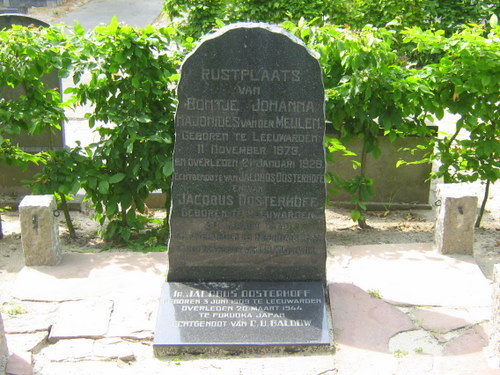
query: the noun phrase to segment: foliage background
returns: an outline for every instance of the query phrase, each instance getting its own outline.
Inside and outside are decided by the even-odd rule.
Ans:
[[[498,12],[498,4],[486,1],[359,1],[308,2],[240,0],[233,2],[218,0],[180,2],[176,0],[166,0],[166,14],[174,20],[171,27],[137,29],[120,25],[114,20],[111,24],[86,32],[77,24],[71,32],[59,27],[35,29],[17,27],[0,33],[0,87],[6,88],[24,85],[28,94],[15,100],[0,100],[0,162],[24,166],[28,163],[45,164],[45,169],[33,182],[34,192],[57,193],[63,200],[81,187],[85,189],[97,212],[97,220],[106,225],[103,235],[106,240],[128,241],[143,229],[148,219],[145,213],[144,201],[152,190],[162,189],[168,196],[172,171],[171,157],[174,133],[175,89],[178,68],[185,54],[193,48],[195,37],[224,23],[243,20],[278,22],[319,53],[324,73],[327,117],[341,135],[336,139],[326,139],[330,158],[338,151],[347,152],[343,143],[355,137],[363,139],[362,162],[354,165],[361,173],[349,181],[339,176],[328,176],[332,181],[352,194],[352,218],[364,227],[365,202],[373,195],[373,180],[364,174],[364,159],[381,154],[376,135],[382,132],[391,139],[416,134],[426,141],[420,147],[428,152],[420,162],[440,161],[442,165],[436,175],[448,182],[481,180],[488,183],[498,180],[499,140],[498,120],[499,84],[499,29],[495,15],[485,22],[492,12]],[[27,154],[9,140],[22,132],[37,134],[45,129],[58,129],[61,120],[65,120],[64,107],[90,102],[94,110],[87,115],[90,124],[100,135],[99,141],[85,148],[77,147],[68,151]],[[61,77],[72,77],[75,87],[68,90],[69,100],[61,104],[59,92],[40,84],[40,77],[57,68]],[[437,136],[428,132],[427,123],[443,116],[446,111],[459,115],[456,134]],[[166,220],[156,235],[161,239],[169,229]],[[457,137],[460,130],[468,132],[466,139]],[[462,25],[472,20],[476,25]]]

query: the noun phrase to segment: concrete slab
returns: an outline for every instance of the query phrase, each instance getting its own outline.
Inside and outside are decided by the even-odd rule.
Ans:
[[[153,340],[153,334],[156,318],[156,313],[158,309],[158,298],[147,300],[139,297],[137,298],[131,298],[127,300],[120,300],[115,302],[107,335],[109,337],[118,337],[139,340]]]
[[[467,310],[461,309],[453,309],[438,307],[424,307],[415,309],[412,314],[419,323],[422,328],[436,332],[444,333],[471,325],[477,323],[477,321],[472,322],[471,316]]]
[[[57,341],[61,339],[86,338],[101,338],[105,336],[108,330],[111,314],[113,307],[113,302],[109,300],[88,300],[84,301],[74,301],[62,303],[59,310],[55,323],[52,327],[49,337],[49,341]]]
[[[432,375],[500,375],[500,371],[490,368],[487,364],[484,358],[484,354],[481,352],[466,354],[468,355],[455,356],[435,357]]]
[[[42,350],[41,355],[45,360],[49,360],[53,362],[73,362],[89,360],[98,361],[108,361],[116,359],[128,362],[134,360],[135,358],[132,348],[127,342],[115,339],[103,339],[99,340],[85,339],[73,339],[60,341]]]
[[[384,353],[390,353],[388,344],[391,337],[402,331],[412,330],[417,328],[408,316],[389,304],[372,296],[354,284],[340,283],[334,283],[329,285],[330,301],[333,318],[334,339],[335,343]]]
[[[32,333],[44,331],[47,332],[55,321],[55,315],[58,308],[57,304],[51,303],[43,303],[21,302],[22,303],[17,303],[11,308],[16,308],[20,309],[21,313],[13,315],[8,314],[4,316],[5,330],[7,334],[15,334]]]
[[[16,353],[12,353],[9,359],[6,370],[6,375],[33,375],[32,364],[32,354],[29,352],[18,352]]]
[[[439,254],[433,250],[433,245],[429,243],[415,244],[395,244],[373,245],[346,247],[347,246],[329,247],[329,253],[334,256],[329,260],[329,280],[344,283],[353,283],[365,290],[376,290],[380,292],[384,300],[400,305],[463,307],[485,307],[490,306],[491,285],[482,273],[472,257],[461,255],[454,256]]]
[[[411,331],[401,332],[391,338],[389,345],[389,349],[391,353],[396,356],[405,356],[415,354],[423,354],[440,355],[442,351],[442,348],[437,339],[430,333],[424,330],[415,330]]]
[[[466,330],[462,331],[458,336],[446,343],[443,349],[443,356],[458,356],[466,354],[473,353],[482,352],[487,343],[484,330],[480,326],[476,326]]]
[[[436,374],[432,371],[434,367],[434,357],[430,355],[421,354],[417,354],[413,353],[402,357],[397,360],[397,371],[393,374],[413,375]]]
[[[30,301],[57,301],[59,305],[72,304],[80,307],[86,316],[92,310],[80,304],[98,300],[113,301],[114,309],[108,318],[109,326],[105,339],[62,339],[45,347],[35,355],[35,371],[37,375],[55,375],[99,373],[126,375],[161,373],[178,374],[292,374],[356,375],[417,374],[437,375],[494,374],[485,360],[482,349],[487,337],[483,324],[476,324],[488,316],[490,297],[484,301],[482,295],[489,297],[490,286],[472,260],[436,254],[428,243],[407,245],[386,245],[345,248],[330,248],[334,255],[329,260],[328,278],[337,352],[333,355],[297,355],[233,357],[173,357],[162,360],[155,359],[149,344],[160,291],[167,269],[167,254],[120,253],[82,254],[65,254],[62,263],[55,267],[32,267],[23,269],[14,285],[14,295]],[[414,352],[422,346],[423,351],[433,352],[412,339],[411,332],[421,332],[421,341],[434,335],[447,354],[426,355]],[[420,323],[429,329],[437,327],[452,330],[439,334],[421,330]],[[409,345],[407,350],[394,340],[405,338],[401,342]],[[469,324],[463,329],[452,329],[465,323]],[[395,346],[404,349],[394,354]],[[399,307],[387,301],[405,304]],[[36,304],[51,305],[43,302],[30,302]]]
[[[44,363],[37,371],[37,375],[82,375],[95,374],[118,375],[145,375],[158,374],[181,375],[191,374],[202,375],[276,375],[280,374],[293,375],[339,375],[334,366],[332,356],[314,356],[301,357],[293,356],[277,358],[278,357],[267,357],[215,359],[211,358],[190,358],[185,360],[178,358],[173,358],[163,361],[154,359],[127,363],[118,360],[106,362],[100,361],[62,362],[56,362]]]
[[[111,253],[85,254],[68,253],[64,255],[60,264],[52,267],[26,267],[21,270],[13,286],[12,295],[20,300],[37,301],[64,301],[90,299],[100,296],[106,296],[107,299],[114,300],[131,296],[140,296],[147,299],[159,299],[161,285],[165,279],[167,260],[167,253],[155,253],[109,252]]]
[[[56,362],[68,362],[83,361],[93,356],[94,340],[85,338],[79,339],[63,340],[49,346],[41,351],[40,355],[44,360],[48,360]]]
[[[36,350],[42,346],[45,342],[48,336],[48,331],[40,332],[25,334],[8,334],[7,337],[11,351],[15,353],[32,352]]]

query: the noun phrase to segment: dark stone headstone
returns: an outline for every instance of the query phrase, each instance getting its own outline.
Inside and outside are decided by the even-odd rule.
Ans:
[[[23,150],[30,152],[37,152],[49,149],[60,149],[64,147],[64,139],[63,124],[61,124],[61,130],[54,133],[49,132],[45,132],[41,134],[33,135],[24,134],[18,137],[13,138],[13,143],[18,142]],[[40,27],[47,27],[50,25],[38,19],[18,14],[7,14],[5,15],[0,15],[0,30],[10,28],[14,25]],[[22,95],[26,95],[26,89],[20,85],[14,88],[6,87],[0,87],[0,100],[17,100]],[[58,72],[55,68],[51,73],[43,77],[42,80],[47,88],[56,89],[61,93],[61,81],[58,76]]]
[[[35,135],[22,134],[16,137],[5,137],[12,139],[13,143],[18,143],[25,152],[35,152],[44,151],[48,149],[63,149],[65,144],[64,137],[64,125],[61,123],[61,130],[53,132],[48,131]],[[40,168],[36,166],[30,166],[25,172],[14,166],[0,165],[0,193],[15,194],[26,194],[30,191],[20,182],[23,180],[32,179],[34,174],[39,173]],[[10,28],[14,25],[19,25],[29,27],[48,27],[48,24],[40,20],[31,17],[18,14],[0,14],[0,30]],[[3,100],[17,100],[21,95],[25,95],[26,89],[20,85],[14,88],[8,87],[0,87],[0,102]],[[41,78],[41,80],[48,88],[57,89],[61,93],[61,81],[58,76],[58,72],[55,68],[51,73]]]
[[[324,93],[319,62],[300,41],[279,28],[261,24],[237,24],[223,29],[204,41],[187,58],[182,66],[178,92],[179,102],[175,120],[176,133],[170,226],[168,282],[163,287],[154,344],[156,354],[180,351],[211,351],[212,347],[241,351],[250,351],[257,346],[290,350],[313,346],[329,348],[330,343],[324,292],[326,253],[324,205],[325,200],[324,113]]]
[[[36,27],[47,27],[50,25],[43,21],[27,16],[19,14],[2,14],[0,17],[0,30],[8,28],[11,28],[12,25],[17,25],[24,26],[28,27],[32,25]]]
[[[325,228],[324,205],[325,201],[324,114],[324,94],[319,63],[303,45],[289,35],[270,27],[238,26],[223,31],[202,43],[183,63],[178,91],[179,103],[176,116],[176,136],[172,193],[171,234],[169,246],[169,281],[302,280],[323,280],[325,276]]]
[[[182,351],[192,352],[201,351],[206,352],[209,345],[211,350],[229,349],[234,352],[242,351],[249,352],[248,347],[253,347],[257,350],[262,350],[262,345],[269,349],[280,347],[292,347],[301,345],[328,346],[330,342],[324,292],[320,282],[232,282],[227,283],[165,283],[163,287],[159,315],[163,317],[156,330],[155,341],[164,343],[160,346],[154,346],[157,355],[179,352],[178,347],[182,347]]]

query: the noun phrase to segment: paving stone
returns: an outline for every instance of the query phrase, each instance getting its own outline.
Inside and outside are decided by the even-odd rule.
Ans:
[[[433,375],[499,375],[499,371],[489,367],[482,352],[454,356],[435,357]]]
[[[419,323],[418,323],[422,328],[436,332],[443,333],[460,328],[475,324],[471,322],[470,315],[467,310],[451,309],[438,307],[436,308],[432,307],[416,308],[412,314]]]
[[[58,304],[34,302],[36,303],[26,302],[19,303],[19,308],[21,309],[22,313],[11,316],[7,315],[5,321],[5,329],[7,333],[12,334],[31,333],[43,331],[48,331],[55,321],[55,315],[58,308]]]
[[[17,353],[12,353],[10,357],[7,365],[6,374],[9,375],[33,375],[32,362],[32,354],[29,352],[15,352]]]
[[[157,374],[180,375],[192,374],[201,375],[276,375],[280,374],[293,375],[340,375],[336,368],[332,355],[313,355],[305,357],[290,356],[286,357],[276,357],[230,358],[194,358],[184,359],[174,358],[167,360],[159,360],[150,358],[140,362],[127,363],[119,360],[113,361],[45,362],[36,369],[38,375],[87,375],[91,374],[120,375],[146,375]],[[373,373],[369,375],[379,375]]]
[[[67,301],[88,299],[96,296],[105,295],[112,300],[116,297],[140,296],[153,299],[159,296],[161,285],[165,278],[167,259],[166,253],[150,253],[146,254],[129,252],[109,252],[111,253],[89,254],[66,253],[59,265],[51,267],[40,266],[36,267],[26,267],[21,270],[12,289],[12,296],[21,300],[36,301]]]
[[[118,339],[112,338],[108,338],[104,339],[95,341],[93,350],[93,354],[92,359],[98,359],[105,360],[118,359],[127,362],[135,360],[135,356],[133,351],[130,345],[126,342]]]
[[[48,336],[47,330],[42,332],[31,333],[25,334],[8,334],[7,336],[10,348],[12,352],[32,352],[40,347],[46,340]]]
[[[389,344],[389,349],[391,353],[403,355],[416,354],[420,353],[425,354],[440,355],[442,351],[442,347],[432,334],[424,330],[412,330],[414,331],[401,332],[391,338]]]
[[[478,326],[468,329],[463,331],[456,337],[452,339],[447,343],[445,345],[443,349],[443,356],[455,356],[472,353],[482,352],[483,348],[487,345],[487,341],[484,337],[484,332],[479,332],[482,328]]]
[[[60,362],[97,361],[107,361],[117,359],[128,362],[135,360],[135,356],[131,347],[128,343],[118,339],[109,338],[100,340],[84,339],[61,340],[43,349],[41,353],[45,361]]]
[[[414,375],[419,375],[428,374],[432,372],[434,365],[434,356],[425,354],[414,354],[409,354],[398,359],[398,365],[395,374]]]
[[[389,353],[389,341],[391,337],[400,332],[416,329],[410,318],[393,306],[379,299],[373,297],[368,293],[357,286],[352,284],[340,283],[329,284],[331,307],[332,311],[335,341],[342,344],[365,349]]]
[[[42,363],[37,361],[35,367],[36,375],[90,375],[88,374],[97,375],[138,375],[130,372],[125,368],[121,368],[116,362],[88,361],[70,362],[44,362]]]
[[[329,271],[330,279],[335,282],[353,283],[366,290],[378,290],[385,300],[398,305],[433,306],[445,306],[451,308],[474,307],[489,307],[491,303],[491,284],[484,276],[472,257],[464,255],[442,255],[434,251],[431,244],[414,244],[394,244],[332,247],[328,250],[334,255]],[[348,256],[352,258],[346,263]]]
[[[489,321],[491,318],[491,309],[488,305],[488,307],[468,307],[467,310],[469,314],[470,318],[469,321],[473,324],[477,324],[482,322]]]
[[[90,339],[73,339],[69,340],[61,340],[45,348],[41,351],[41,355],[47,360],[57,362],[59,361],[70,362],[85,360],[91,358],[93,354],[94,340]]]
[[[399,362],[400,361],[391,354],[357,348],[339,343],[334,357],[335,361],[335,367],[338,371],[338,375],[380,375],[397,374],[397,370]]]
[[[123,299],[115,301],[107,336],[112,337],[118,337],[135,339],[140,340],[152,340],[155,320],[151,318],[158,308],[158,299],[151,300],[147,300],[140,298],[136,299]]]
[[[49,337],[49,341],[55,341],[60,339],[73,338],[101,338],[105,336],[108,330],[110,318],[113,307],[113,302],[108,300],[91,300],[87,301],[74,301],[62,303],[57,314],[56,321],[52,327]]]

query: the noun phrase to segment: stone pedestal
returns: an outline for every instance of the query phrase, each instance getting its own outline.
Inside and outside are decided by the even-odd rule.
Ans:
[[[478,198],[471,192],[468,184],[439,184],[437,187],[437,200],[440,204],[436,217],[435,234],[435,244],[438,251],[443,254],[473,254],[474,236],[474,226],[476,218]]]
[[[1,312],[0,315],[0,375],[4,375],[8,358],[8,349],[5,335],[4,330],[3,322]]]
[[[493,366],[500,369],[500,263],[495,265],[493,273],[493,282],[492,305],[492,312],[491,325],[489,346],[489,350]]]
[[[26,266],[53,265],[58,264],[62,256],[59,244],[58,221],[54,214],[56,207],[55,199],[53,195],[29,195],[22,200],[19,206],[19,212],[21,227],[22,242]]]

